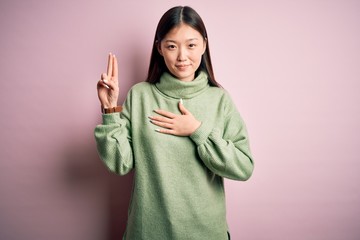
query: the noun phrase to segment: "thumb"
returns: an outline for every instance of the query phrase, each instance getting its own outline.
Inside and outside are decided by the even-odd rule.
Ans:
[[[182,99],[181,98],[178,105],[179,107],[179,109],[182,114],[183,115],[187,115],[191,113],[184,107]]]

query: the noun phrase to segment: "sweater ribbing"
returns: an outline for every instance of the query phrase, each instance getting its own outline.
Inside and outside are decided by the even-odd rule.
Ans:
[[[156,88],[161,92],[167,96],[174,98],[180,98],[187,99],[192,98],[196,96],[206,90],[209,86],[207,76],[205,72],[200,72],[198,76],[194,80],[189,82],[181,81],[177,79],[167,72],[165,72],[161,77],[159,82],[155,84]]]

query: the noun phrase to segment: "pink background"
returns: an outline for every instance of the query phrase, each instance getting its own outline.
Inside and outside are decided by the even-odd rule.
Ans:
[[[0,239],[35,239],[39,240],[58,239],[78,240],[119,239],[124,229],[131,186],[132,176],[119,177],[107,171],[98,158],[92,129],[102,120],[96,90],[96,82],[106,69],[107,53],[111,51],[119,58],[121,94],[121,103],[131,85],[144,79],[147,69],[152,41],[157,23],[162,14],[172,6],[189,4],[198,11],[207,25],[213,62],[217,79],[231,94],[247,124],[256,163],[254,175],[248,182],[226,181],[228,217],[233,239],[259,240],[264,239],[298,239],[355,240],[360,238],[360,179],[359,175],[360,111],[359,105],[360,71],[360,2],[355,0],[241,1],[135,1],[97,0],[35,1],[6,0],[0,3],[1,48],[0,69],[1,112],[0,181]]]

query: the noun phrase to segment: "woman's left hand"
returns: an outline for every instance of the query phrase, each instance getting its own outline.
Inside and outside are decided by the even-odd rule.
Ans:
[[[154,111],[161,116],[150,116],[150,122],[163,128],[155,130],[161,133],[170,134],[178,136],[190,136],[202,123],[196,119],[183,105],[180,100],[179,105],[179,109],[182,115],[175,114],[167,111],[161,110],[156,110]]]

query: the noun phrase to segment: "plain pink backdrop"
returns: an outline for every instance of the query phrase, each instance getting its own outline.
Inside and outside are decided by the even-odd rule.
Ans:
[[[96,90],[96,82],[105,70],[108,52],[114,52],[119,59],[121,94],[121,103],[131,85],[144,80],[157,21],[165,11],[174,5],[190,5],[199,12],[207,26],[214,69],[217,79],[231,94],[248,126],[253,154],[255,158],[255,173],[248,182],[226,181],[228,219],[233,239],[259,240],[292,239],[356,240],[360,238],[360,179],[359,175],[360,111],[359,105],[360,81],[360,2],[355,0],[235,1],[155,1],[113,0],[31,1],[9,0],[0,2],[1,49],[0,68],[1,131],[0,162],[0,239],[35,239],[39,240],[58,239],[77,240],[120,239],[125,226],[132,176],[120,177],[108,172],[98,158],[93,135],[94,126],[102,121]]]

